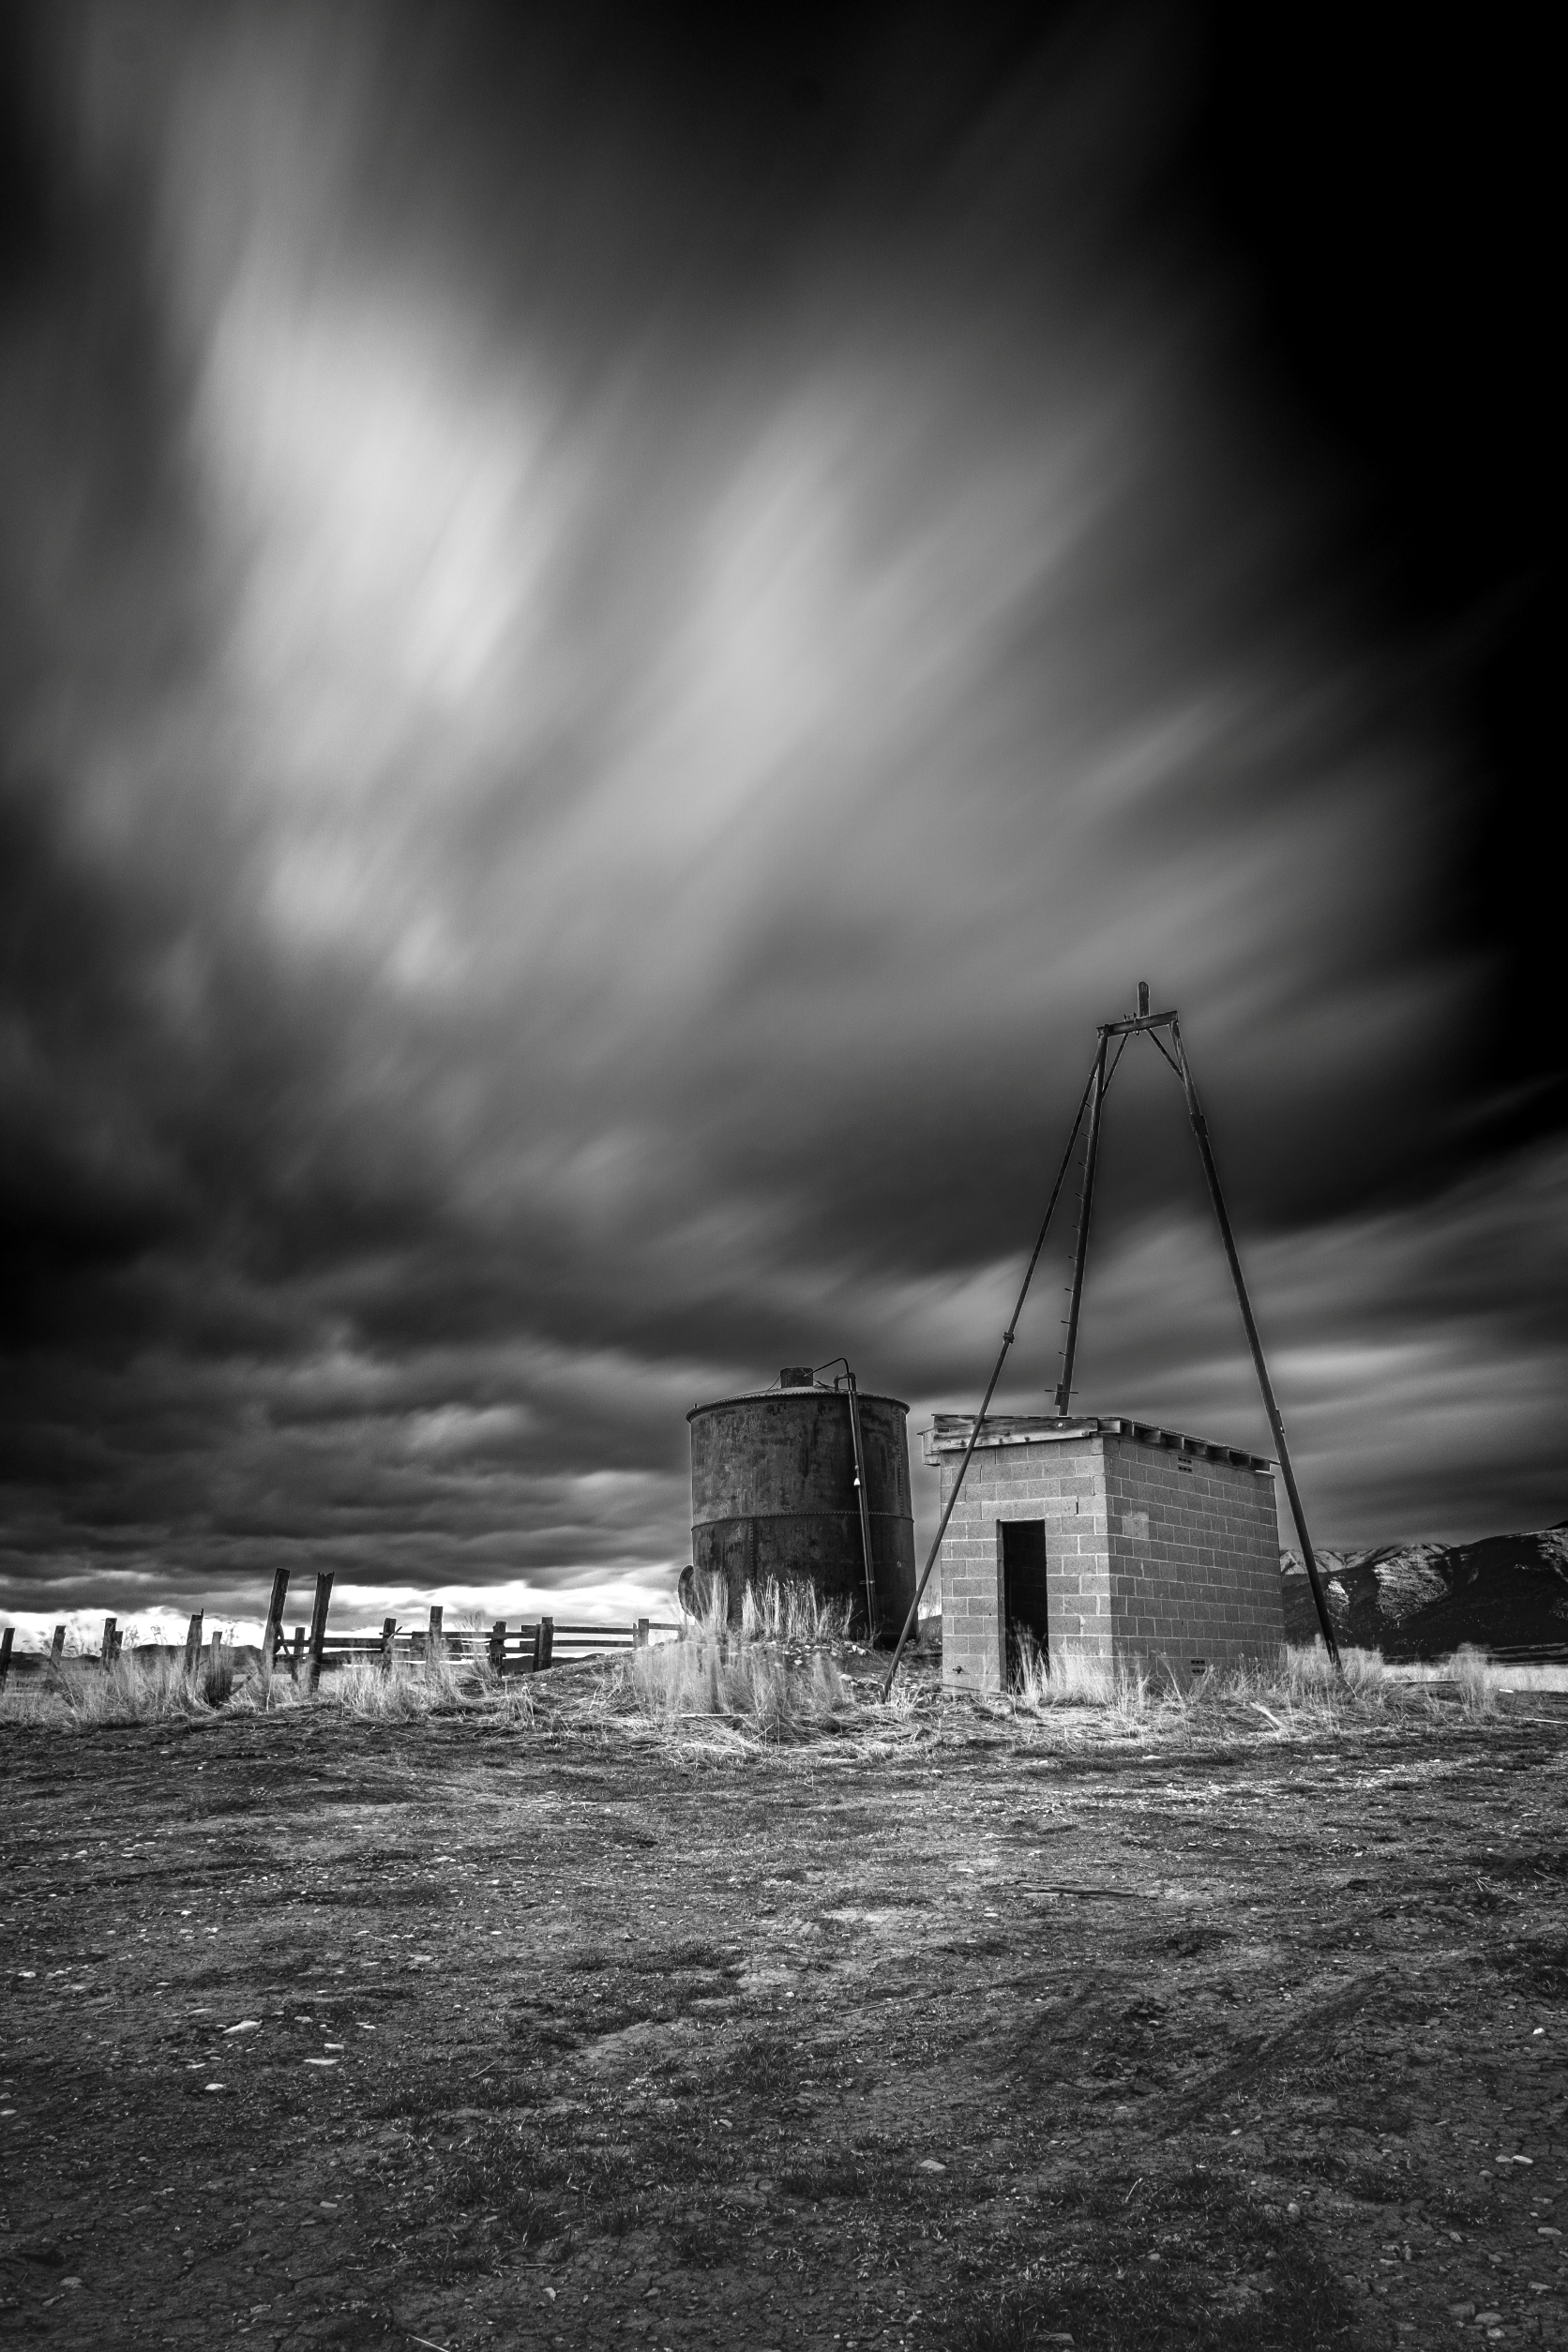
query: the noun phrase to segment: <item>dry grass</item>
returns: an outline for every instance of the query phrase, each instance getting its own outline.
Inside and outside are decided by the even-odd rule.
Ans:
[[[1129,1717],[1142,1717],[1149,1710],[1148,1676],[1139,1668],[1081,1644],[1063,1644],[1048,1660],[1031,1640],[1023,1642],[1012,1690],[1019,1704],[1033,1711],[1061,1707],[1097,1707]]]
[[[385,1668],[377,1657],[349,1658],[323,1680],[314,1703],[361,1721],[407,1722],[438,1712],[479,1709],[517,1724],[532,1724],[535,1711],[535,1687],[528,1679],[500,1677],[485,1654],[455,1658],[443,1643],[436,1643],[428,1658],[414,1660],[396,1655]]]
[[[918,1646],[884,1699],[885,1666],[845,1644],[847,1611],[803,1583],[772,1583],[746,1595],[739,1628],[729,1625],[722,1585],[677,1641],[605,1657],[545,1679],[498,1677],[483,1652],[454,1657],[439,1645],[429,1659],[352,1659],[324,1677],[317,1693],[225,1643],[204,1649],[188,1675],[182,1652],[130,1651],[107,1670],[91,1659],[71,1659],[14,1680],[0,1698],[0,1722],[68,1727],[311,1708],[366,1722],[410,1722],[439,1711],[475,1712],[526,1731],[536,1726],[555,1737],[673,1742],[691,1752],[795,1744],[827,1737],[867,1756],[919,1741],[1003,1733],[1071,1747],[1096,1741],[1182,1741],[1199,1737],[1317,1738],[1409,1723],[1467,1722],[1497,1713],[1501,1691],[1530,1671],[1543,1688],[1563,1687],[1563,1669],[1500,1669],[1470,1647],[1441,1666],[1389,1672],[1377,1651],[1345,1651],[1336,1675],[1320,1645],[1184,1680],[1068,1644],[1048,1658],[1026,1645],[1008,1690],[977,1694],[971,1705],[948,1703]]]
[[[1346,1650],[1337,1674],[1321,1648],[1284,1649],[1275,1656],[1183,1680],[1169,1671],[1158,1676],[1085,1647],[1065,1646],[1048,1660],[1026,1646],[1008,1692],[979,1693],[972,1705],[942,1699],[929,1670],[905,1670],[884,1701],[880,1672],[854,1681],[846,1677],[827,1648],[792,1653],[779,1642],[727,1630],[720,1592],[704,1621],[678,1643],[620,1658],[572,1705],[551,1714],[562,1727],[674,1739],[687,1745],[802,1741],[827,1734],[865,1755],[924,1739],[969,1738],[988,1725],[1067,1747],[1101,1740],[1161,1743],[1205,1738],[1316,1739],[1457,1718],[1450,1697],[1409,1689],[1388,1674],[1379,1652]],[[1456,1679],[1460,1719],[1496,1704],[1483,1669]]]
[[[402,1660],[395,1660],[389,1671],[384,1671],[379,1660],[356,1658],[346,1660],[322,1685],[317,1700],[358,1720],[404,1721],[428,1715],[434,1708],[452,1703],[457,1678],[449,1667],[438,1667],[428,1681],[423,1672],[414,1673]]]
[[[1409,1711],[1396,1686],[1387,1681],[1380,1652],[1342,1648],[1337,1674],[1323,1647],[1287,1647],[1277,1658],[1249,1661],[1196,1680],[1184,1693],[1172,1689],[1168,1703],[1182,1713],[1193,1727],[1205,1727],[1226,1717],[1252,1715],[1278,1737],[1354,1729],[1399,1720]]]
[[[834,1651],[846,1642],[850,1605],[828,1601],[806,1580],[770,1580],[743,1593],[739,1627],[729,1624],[729,1595],[722,1577],[707,1586],[701,1614],[688,1617],[678,1640],[616,1655],[550,1696],[550,1722],[563,1729],[608,1737],[656,1738],[697,1750],[793,1743],[858,1726],[867,1712],[866,1697],[849,1681]],[[906,1693],[888,1715],[896,1726],[911,1721],[915,1699]]]
[[[1497,1685],[1485,1654],[1472,1645],[1465,1644],[1456,1651],[1451,1663],[1451,1677],[1458,1694],[1461,1708],[1466,1714],[1472,1717],[1494,1713],[1497,1707]]]
[[[789,1742],[843,1727],[858,1713],[857,1700],[836,1662],[822,1649],[805,1656],[792,1656],[772,1640],[720,1633],[710,1622],[690,1637],[631,1652],[611,1661],[583,1711],[609,1725],[627,1719],[671,1732],[683,1726],[725,1727],[772,1743]]]
[[[1461,1724],[1496,1715],[1507,1691],[1568,1691],[1568,1672],[1560,1666],[1500,1666],[1472,1646],[1420,1668],[1389,1667],[1379,1651],[1343,1648],[1337,1674],[1321,1646],[1314,1643],[1184,1681],[1169,1672],[1147,1681],[1123,1666],[1114,1673],[1097,1654],[1058,1653],[1049,1664],[1026,1655],[1008,1693],[980,1702],[992,1712],[1010,1714],[1037,1738],[1055,1735],[1070,1745],[1088,1738],[1126,1736],[1153,1741],[1245,1734],[1286,1739],[1346,1736],[1398,1726]]]
[[[1069,1742],[1093,1734],[1170,1740],[1245,1730],[1278,1737],[1314,1736],[1448,1715],[1436,1690],[1419,1691],[1389,1675],[1379,1651],[1346,1649],[1337,1674],[1321,1646],[1285,1648],[1276,1655],[1184,1679],[1168,1668],[1153,1678],[1123,1661],[1110,1662],[1100,1652],[1065,1645],[1048,1661],[1033,1649],[1024,1650],[1008,1692],[980,1700],[983,1707],[1021,1719],[1038,1737],[1055,1726]],[[1484,1662],[1469,1663],[1444,1678],[1457,1685],[1462,1715],[1494,1708],[1497,1696]]]
[[[204,1646],[188,1674],[182,1652],[126,1651],[108,1669],[91,1659],[68,1658],[46,1666],[41,1676],[9,1685],[0,1698],[0,1720],[89,1726],[204,1716],[228,1706],[236,1695],[235,1661],[231,1644]]]
[[[1568,1662],[1498,1660],[1482,1651],[1468,1651],[1484,1665],[1487,1688],[1495,1695],[1506,1692],[1568,1692]],[[1456,1662],[1467,1654],[1468,1646],[1449,1658],[1434,1661],[1400,1662],[1384,1667],[1392,1678],[1410,1684],[1455,1683]]]
[[[108,1670],[92,1659],[69,1659],[8,1685],[0,1697],[0,1721],[61,1726],[129,1724],[175,1717],[201,1719],[218,1712],[266,1713],[309,1706],[369,1720],[408,1720],[442,1708],[473,1703],[497,1685],[489,1666],[453,1663],[442,1650],[426,1666],[397,1659],[387,1674],[377,1660],[352,1660],[325,1677],[315,1695],[279,1665],[270,1670],[252,1655],[237,1658],[231,1644],[204,1647],[188,1675],[182,1652],[128,1651]],[[505,1685],[505,1711],[532,1719],[532,1694],[515,1683]]]
[[[829,1601],[806,1579],[769,1579],[760,1586],[746,1586],[742,1601],[741,1636],[745,1641],[769,1640],[792,1646],[841,1642],[848,1637],[852,1612],[851,1604]],[[720,1590],[702,1622],[710,1635],[720,1630],[725,1598]]]

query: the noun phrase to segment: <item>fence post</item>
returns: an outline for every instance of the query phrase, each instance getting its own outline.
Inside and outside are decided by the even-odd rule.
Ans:
[[[636,1620],[633,1629],[633,1647],[637,1649],[646,1649],[650,1643],[650,1621],[646,1617]]]
[[[503,1620],[493,1623],[489,1645],[489,1662],[491,1668],[499,1675],[504,1674],[505,1663],[505,1624]]]
[[[443,1630],[444,1613],[443,1605],[430,1605],[429,1616],[429,1626],[425,1646],[425,1660],[428,1666],[441,1655],[444,1642]]]
[[[535,1629],[533,1670],[536,1673],[548,1669],[551,1663],[553,1634],[553,1617],[540,1616]]]
[[[384,1620],[381,1639],[381,1671],[384,1677],[390,1677],[393,1661],[393,1644],[398,1623],[394,1617],[388,1617]]]
[[[330,1597],[334,1581],[334,1572],[322,1572],[317,1575],[309,1640],[308,1688],[313,1694],[318,1688],[321,1671]]]
[[[195,1674],[204,1639],[204,1613],[199,1610],[189,1617],[185,1647],[184,1673],[188,1679]]]
[[[67,1629],[64,1623],[54,1626],[50,1656],[50,1664],[52,1667],[58,1669],[62,1663]]]
[[[0,1635],[0,1692],[4,1688],[8,1676],[12,1649],[14,1629],[8,1625]]]
[[[285,1566],[275,1571],[264,1637],[261,1662],[264,1681],[270,1681],[282,1637],[281,1623],[291,1571]]]
[[[118,1651],[118,1645],[115,1617],[110,1616],[105,1619],[102,1645],[101,1662],[105,1669],[112,1666]]]
[[[291,1680],[297,1684],[302,1665],[306,1635],[304,1625],[297,1625],[294,1630],[289,1666]]]

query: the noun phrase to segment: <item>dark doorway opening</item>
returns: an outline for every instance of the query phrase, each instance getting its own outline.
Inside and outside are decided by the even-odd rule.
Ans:
[[[1043,1520],[999,1521],[1002,1561],[1007,1671],[1010,1678],[1017,1670],[1023,1647],[1032,1644],[1043,1660],[1048,1659],[1048,1600],[1045,1524]]]

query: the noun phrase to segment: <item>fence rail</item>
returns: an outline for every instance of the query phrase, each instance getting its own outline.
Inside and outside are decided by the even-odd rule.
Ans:
[[[315,1688],[321,1677],[352,1663],[373,1662],[389,1675],[395,1666],[424,1667],[434,1659],[481,1663],[502,1678],[542,1672],[592,1656],[648,1647],[654,1636],[678,1633],[678,1626],[667,1621],[642,1618],[626,1625],[558,1621],[549,1614],[513,1623],[498,1619],[489,1626],[445,1629],[443,1605],[430,1605],[424,1626],[408,1626],[389,1616],[379,1630],[330,1631],[328,1623],[333,1576],[317,1576],[310,1623],[284,1627],[289,1573],[276,1575],[259,1654],[275,1671],[285,1671]],[[4,1688],[13,1665],[58,1668],[64,1664],[67,1626],[56,1624],[48,1652],[15,1651],[13,1625],[0,1629],[0,1691]],[[225,1647],[220,1630],[204,1643],[205,1611],[190,1616],[183,1649],[178,1643],[142,1645],[142,1652],[182,1656],[186,1672],[195,1673],[204,1645],[216,1661]],[[72,1662],[112,1666],[124,1655],[124,1636],[114,1617],[109,1616],[96,1658],[85,1653]]]

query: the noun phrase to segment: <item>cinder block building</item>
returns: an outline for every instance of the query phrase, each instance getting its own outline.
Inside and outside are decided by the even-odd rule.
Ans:
[[[988,1417],[944,1538],[941,1554],[943,1681],[952,1690],[1004,1688],[1024,1636],[1048,1655],[1069,1646],[1189,1681],[1196,1672],[1250,1658],[1275,1659],[1284,1640],[1278,1520],[1271,1461],[1244,1451],[1117,1417]],[[926,1461],[940,1470],[944,1510],[972,1429],[972,1416],[938,1415],[923,1440]]]

